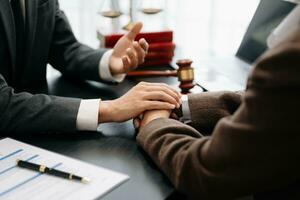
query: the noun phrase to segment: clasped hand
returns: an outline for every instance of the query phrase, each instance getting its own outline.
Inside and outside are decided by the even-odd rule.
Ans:
[[[103,101],[100,105],[99,119],[99,123],[114,122],[123,122],[137,117],[146,111],[153,110],[172,110],[180,107],[181,101],[181,94],[171,87],[166,84],[160,83],[150,83],[142,82],[133,88],[123,96],[115,100],[109,101]]]

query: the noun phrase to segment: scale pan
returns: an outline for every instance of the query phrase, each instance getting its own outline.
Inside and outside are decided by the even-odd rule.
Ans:
[[[111,18],[116,18],[122,15],[122,12],[118,11],[116,11],[110,10],[112,11],[106,11],[100,12],[98,13],[104,17]]]
[[[140,10],[143,12],[143,13],[151,15],[152,14],[156,14],[162,11],[162,9],[158,8],[144,8]]]

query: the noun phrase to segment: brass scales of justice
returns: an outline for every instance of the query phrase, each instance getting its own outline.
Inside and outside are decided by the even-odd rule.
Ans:
[[[109,4],[108,8],[101,9],[99,12],[100,15],[107,18],[117,18],[124,14],[124,13],[121,12],[120,9],[116,8],[117,7],[113,4],[117,2],[113,0],[103,0],[103,3],[101,7],[106,3],[110,3]],[[151,3],[152,4],[144,6],[139,10],[145,14],[150,15],[158,14],[164,10],[158,6],[156,6]],[[134,0],[130,0],[129,3],[129,23],[122,28],[126,30],[131,30],[131,27],[132,29],[134,23],[133,18],[134,7],[133,6]],[[154,1],[152,0],[147,0],[150,1]]]

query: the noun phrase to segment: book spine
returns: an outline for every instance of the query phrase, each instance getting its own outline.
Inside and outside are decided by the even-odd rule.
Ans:
[[[176,47],[177,46],[173,43],[171,42],[168,42],[164,43],[150,43],[149,46],[149,53],[150,51],[157,52],[174,52],[174,51]]]
[[[171,42],[166,42],[168,43],[149,43],[149,52],[174,52],[174,51],[176,47],[176,45],[175,44]],[[111,46],[106,45],[105,41],[101,41],[101,47],[108,48],[112,48],[115,46],[113,45],[109,45]]]
[[[148,52],[148,54],[146,56],[146,60],[154,60],[163,59],[167,59],[172,60],[173,56],[174,56],[174,52],[172,51],[170,52]]]
[[[167,31],[165,32],[161,32],[145,33],[141,33],[137,35],[136,40],[138,40],[142,38],[145,38],[149,44],[154,43],[171,43],[173,40],[173,32],[171,31]],[[115,34],[117,35],[113,35],[103,36],[105,37],[105,41],[104,43],[106,48],[113,48],[114,46],[117,42],[123,35],[119,34]]]
[[[173,61],[169,59],[159,59],[161,60],[153,61],[147,61],[138,67],[146,67],[159,66],[163,66],[168,65]]]

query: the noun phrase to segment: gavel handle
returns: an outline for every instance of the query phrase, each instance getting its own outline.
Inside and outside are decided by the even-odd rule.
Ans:
[[[127,75],[129,77],[152,77],[159,76],[168,77],[172,76],[173,77],[177,77],[178,75],[177,71],[165,70],[167,71],[136,71],[128,72]]]

